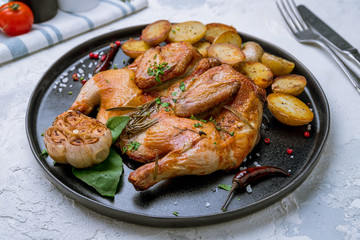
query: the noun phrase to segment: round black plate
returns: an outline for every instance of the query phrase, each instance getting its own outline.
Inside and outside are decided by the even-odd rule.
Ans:
[[[226,212],[219,210],[227,197],[228,192],[218,188],[218,184],[231,184],[232,178],[238,171],[229,172],[219,171],[207,176],[187,176],[165,181],[144,192],[137,192],[127,180],[128,176],[131,171],[131,161],[126,163],[118,192],[114,198],[102,197],[93,189],[74,177],[69,166],[59,165],[54,166],[52,158],[41,156],[41,151],[45,149],[41,135],[52,123],[56,116],[67,110],[75,99],[82,86],[81,81],[73,81],[72,77],[73,73],[83,73],[86,80],[98,61],[88,57],[89,52],[96,52],[107,51],[110,43],[119,40],[124,41],[132,37],[139,37],[142,29],[147,25],[142,25],[112,32],[92,39],[74,48],[59,59],[45,74],[34,89],[28,107],[26,119],[26,127],[28,140],[36,159],[48,175],[51,181],[62,191],[72,199],[100,213],[129,222],[153,226],[162,226],[179,227],[210,224],[232,219],[250,214],[276,202],[297,188],[306,178],[315,166],[320,156],[328,135],[330,122],[328,102],[319,84],[312,74],[295,58],[283,50],[269,43],[246,34],[240,33],[244,41],[252,40],[261,44],[265,51],[285,58],[296,63],[294,72],[305,76],[308,81],[306,90],[298,97],[311,107],[315,116],[311,124],[310,137],[306,139],[303,134],[309,126],[293,127],[285,126],[274,119],[265,107],[265,128],[262,129],[261,140],[242,166],[267,165],[280,167],[291,172],[291,177],[269,177],[252,184],[252,193],[250,194],[244,190],[237,191],[233,197]],[[120,68],[129,63],[130,59],[123,54],[120,49],[112,65]],[[286,153],[287,148],[293,149],[293,158]],[[271,143],[266,145],[263,141],[265,137],[270,139]],[[178,211],[178,217],[172,214]]]

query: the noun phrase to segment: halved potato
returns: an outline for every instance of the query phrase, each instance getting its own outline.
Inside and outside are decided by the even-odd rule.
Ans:
[[[251,61],[245,61],[247,62],[242,62],[240,65],[235,67],[235,69],[248,77],[253,80],[256,85],[260,87],[265,89],[266,88],[272,83],[273,79],[273,74],[270,69],[265,65],[259,62]]]
[[[130,38],[130,39],[123,44],[122,45],[121,47],[124,53],[128,56],[132,58],[136,58],[152,47],[148,45],[142,40],[138,40]]]
[[[166,40],[171,28],[171,24],[169,21],[165,20],[160,20],[150,24],[144,29],[142,31],[141,39],[147,44],[153,46],[155,46]]]
[[[223,43],[219,43],[217,44],[213,44],[207,48],[208,56],[209,57],[213,57],[217,59],[222,63],[227,64],[231,66],[234,66],[245,60],[245,55],[238,46],[234,45],[235,44]]]
[[[275,78],[273,83],[271,86],[272,91],[274,92],[288,94],[295,96],[297,96],[302,93],[307,83],[306,79],[304,76],[293,74],[288,74],[290,75],[285,75]]]
[[[219,23],[211,23],[206,25],[207,30],[206,31],[204,38],[205,40],[210,42],[212,43],[217,37],[223,33],[228,31],[232,31],[237,32],[237,31],[234,27]]]
[[[206,58],[208,56],[207,51],[207,49],[210,45],[210,43],[205,41],[200,41],[198,42],[194,44],[193,43],[193,47],[194,47],[201,53],[204,58]]]
[[[262,56],[261,61],[264,64],[270,68],[274,75],[274,76],[278,76],[285,75],[291,73],[295,66],[296,65],[292,62],[280,57],[265,52]]]
[[[205,34],[206,30],[206,26],[200,22],[196,21],[187,21],[189,22],[185,22],[172,25],[168,36],[167,39],[168,42],[178,42],[183,41],[188,42],[191,44],[195,43],[201,40]]]
[[[235,45],[241,48],[242,40],[240,36],[237,32],[231,31],[227,31],[218,36],[213,42],[213,44],[220,43],[230,43]]]
[[[255,61],[260,62],[263,54],[264,53],[263,49],[258,43],[251,41],[247,42],[245,42],[241,48],[244,53],[246,57],[246,61]]]
[[[293,126],[297,126],[304,125],[310,123],[313,119],[314,115],[307,105],[297,98],[291,95],[280,93],[271,93],[267,98],[267,104],[268,108],[274,117],[279,121],[287,125]]]

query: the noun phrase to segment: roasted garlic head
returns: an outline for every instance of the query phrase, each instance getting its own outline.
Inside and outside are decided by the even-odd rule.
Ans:
[[[60,163],[69,164],[77,168],[86,168],[100,163],[106,159],[109,153],[109,150],[112,143],[112,136],[110,130],[102,123],[79,112],[69,110],[59,115],[55,120],[52,126],[45,131],[44,142],[48,152],[52,159]]]

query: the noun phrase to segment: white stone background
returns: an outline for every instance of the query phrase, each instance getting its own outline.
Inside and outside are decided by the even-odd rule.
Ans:
[[[0,66],[0,94],[2,114],[0,116],[0,239],[200,239],[287,239],[291,240],[310,239],[360,239],[360,126],[360,95],[356,92],[343,73],[327,53],[318,47],[299,44],[290,33],[281,17],[274,1],[270,0],[247,1],[243,0],[232,1],[218,0],[180,0],[176,1],[162,0],[150,0],[147,9],[126,18],[71,39],[52,47]],[[197,20],[205,23],[220,22],[232,25],[239,30],[271,42],[286,50],[298,58],[316,77],[325,91],[331,110],[331,130],[325,150],[315,169],[309,177],[298,189],[282,200],[265,209],[246,217],[214,225],[189,228],[157,228],[135,225],[103,216],[88,209],[68,198],[50,183],[45,174],[32,155],[25,133],[25,114],[29,98],[36,84],[47,69],[62,55],[77,45],[93,37],[128,26],[152,22],[159,19],[168,19],[174,22]],[[360,5],[359,0],[322,0],[312,1],[300,0],[296,3],[303,3],[312,10],[359,50],[360,48],[360,27],[359,23]]]

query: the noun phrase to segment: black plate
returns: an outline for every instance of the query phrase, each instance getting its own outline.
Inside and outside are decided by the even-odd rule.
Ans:
[[[275,177],[267,178],[252,184],[253,193],[249,194],[245,190],[237,191],[229,205],[227,213],[220,210],[227,196],[228,192],[218,188],[218,184],[230,184],[233,177],[238,171],[227,172],[219,171],[207,176],[187,176],[165,181],[144,192],[137,192],[127,180],[129,174],[132,170],[126,165],[119,190],[114,199],[101,196],[94,190],[74,177],[69,166],[58,165],[54,166],[52,158],[40,156],[44,146],[41,134],[51,125],[56,116],[67,110],[75,99],[82,86],[81,82],[75,82],[71,79],[73,73],[79,72],[80,67],[83,71],[87,79],[97,61],[89,58],[88,53],[94,51],[106,51],[110,42],[118,40],[124,41],[132,37],[138,37],[146,24],[112,32],[92,39],[76,47],[64,55],[47,71],[34,90],[27,109],[26,124],[27,135],[33,154],[48,175],[52,183],[72,199],[100,213],[129,222],[153,226],[164,226],[178,227],[211,224],[240,217],[255,212],[276,202],[297,188],[306,178],[315,166],[320,156],[328,136],[330,121],[328,102],[319,84],[312,74],[295,58],[283,50],[269,43],[246,34],[240,33],[244,41],[252,40],[261,44],[265,51],[285,58],[296,63],[294,72],[305,76],[308,81],[307,87],[299,98],[310,105],[315,116],[311,124],[310,137],[306,139],[303,135],[308,126],[294,127],[285,126],[273,118],[266,108],[265,113],[268,119],[264,119],[266,127],[262,129],[261,140],[242,166],[254,166],[254,164],[278,166],[283,169],[291,171],[291,177]],[[131,60],[120,51],[113,62],[120,68],[127,64]],[[293,149],[293,158],[286,153],[287,148]],[[270,138],[271,144],[265,144],[263,138]],[[178,212],[178,216],[174,216],[172,212]]]

